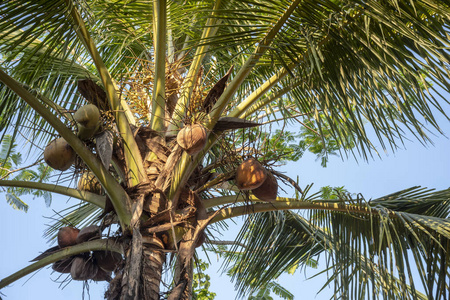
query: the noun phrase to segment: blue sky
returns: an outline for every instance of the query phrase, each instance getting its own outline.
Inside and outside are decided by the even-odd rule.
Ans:
[[[332,157],[327,168],[322,168],[313,155],[305,155],[300,161],[283,166],[282,171],[294,178],[298,175],[302,186],[312,182],[316,188],[327,185],[334,186],[345,186],[349,191],[362,194],[367,198],[374,198],[417,185],[431,188],[444,189],[450,187],[450,140],[443,136],[437,136],[432,138],[435,144],[425,147],[411,137],[411,141],[405,141],[405,149],[400,149],[393,153],[381,153],[381,158],[376,157],[367,162],[361,160],[357,162],[352,158],[343,160],[338,157]],[[2,245],[0,249],[0,279],[28,265],[28,261],[50,246],[42,236],[47,224],[52,223],[46,217],[53,215],[53,210],[57,211],[71,204],[63,197],[54,194],[52,206],[47,209],[43,199],[27,199],[30,208],[28,213],[13,210],[2,196],[0,202],[0,223],[2,230]],[[77,300],[82,298],[83,283],[74,281],[62,289],[57,281],[57,274],[51,274],[51,268],[45,268],[35,274],[18,281],[1,291],[5,295],[4,299],[44,299],[48,300],[59,299]],[[332,295],[331,291],[326,291],[314,297],[326,278],[320,277],[305,282],[305,278],[314,275],[318,270],[306,269],[306,272],[297,272],[294,276],[286,275],[279,282],[287,288],[299,299],[327,299]],[[233,285],[225,275],[221,276],[217,272],[220,262],[216,261],[214,255],[209,255],[214,266],[207,270],[212,279],[211,290],[217,293],[217,300],[234,299],[235,294]],[[106,286],[104,283],[91,283],[89,291],[91,299],[101,299]],[[443,118],[439,118],[442,130],[450,135],[450,123]],[[224,239],[237,233],[235,226]],[[85,299],[88,299],[87,295],[85,290]]]

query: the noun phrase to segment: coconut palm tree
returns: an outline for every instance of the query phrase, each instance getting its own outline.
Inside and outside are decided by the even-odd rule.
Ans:
[[[71,244],[60,244],[36,258],[36,262],[1,281],[0,289],[35,270],[55,262],[67,262],[73,279],[88,280],[103,272],[102,279],[110,280],[107,299],[190,299],[192,283],[192,262],[197,246],[213,241],[228,219],[244,215],[248,216],[229,258],[240,295],[250,295],[290,267],[307,264],[322,252],[329,258],[330,283],[334,283],[336,298],[351,299],[449,299],[449,190],[437,191],[413,188],[370,201],[344,194],[325,200],[276,170],[276,164],[308,148],[323,156],[332,151],[365,159],[377,153],[376,145],[393,152],[409,133],[422,142],[429,141],[427,128],[440,129],[432,113],[444,114],[449,102],[436,91],[437,86],[449,91],[449,46],[450,2],[441,0],[394,1],[284,0],[151,1],[139,0],[8,0],[0,2],[0,128],[18,142],[27,141],[39,161],[45,144],[44,160],[60,173],[54,184],[1,180],[0,185],[51,191],[80,199],[82,204],[66,213],[47,234],[52,237],[69,224],[80,228],[95,225],[93,235]],[[274,122],[293,125],[314,137],[295,147],[288,144],[282,134],[270,131]],[[110,252],[124,255],[113,263],[114,279],[99,265],[99,255],[117,257]],[[278,182],[284,182],[297,190],[295,198],[277,197]],[[160,290],[163,273],[171,274],[168,291]],[[107,228],[117,233],[99,239],[99,232]],[[419,280],[413,280],[413,269],[417,269]],[[81,177],[78,189],[71,183]]]

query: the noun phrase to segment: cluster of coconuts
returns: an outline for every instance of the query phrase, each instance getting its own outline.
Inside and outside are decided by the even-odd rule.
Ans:
[[[276,199],[278,190],[278,184],[276,179],[272,173],[267,170],[262,166],[260,162],[253,158],[249,158],[239,165],[237,169],[235,178],[237,187],[241,190],[251,190],[254,195],[259,199],[263,201],[273,201]]]
[[[94,251],[73,256],[57,261],[52,265],[52,269],[60,273],[70,273],[73,280],[86,280],[91,279],[95,281],[109,281],[111,278],[111,274],[122,260],[122,255],[118,253],[109,251]],[[73,227],[63,227],[59,230],[57,238],[59,247],[64,248],[95,239],[99,239],[101,236],[101,231],[99,226],[91,225],[80,230]]]
[[[44,159],[47,164],[54,169],[64,171],[68,169],[74,163],[76,155],[74,151],[64,138],[57,138],[49,143],[44,150]],[[100,111],[94,104],[87,104],[78,109],[73,115],[74,119],[77,123],[78,131],[77,135],[82,140],[86,140],[92,138],[99,129],[101,124],[100,119]]]
[[[205,147],[207,140],[207,133],[206,129],[203,125],[196,123],[197,124],[187,125],[177,133],[177,142],[180,146],[182,148],[190,155],[194,155],[198,153]]]

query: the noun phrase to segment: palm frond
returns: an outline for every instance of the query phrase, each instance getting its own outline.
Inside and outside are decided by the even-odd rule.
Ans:
[[[53,101],[57,104],[67,109],[74,109],[81,99],[75,96],[76,85],[72,83],[79,78],[85,78],[91,76],[92,69],[79,64],[85,61],[84,54],[79,51],[81,45],[76,40],[70,23],[66,17],[64,1],[32,1],[26,2],[7,1],[0,3],[0,11],[3,17],[0,23],[0,39],[1,43],[0,50],[4,67],[14,78],[23,84],[29,89]],[[19,130],[26,136],[34,136],[32,140],[39,141],[37,137],[44,138],[43,144],[52,136],[44,135],[55,131],[28,106],[19,100],[18,96],[10,92],[7,87],[1,84],[0,91],[2,98],[0,105],[2,115],[0,127],[2,129],[13,127],[15,136]],[[30,127],[21,128],[23,124],[29,124]]]
[[[103,211],[95,205],[88,203],[84,202],[80,202],[80,203],[69,207],[61,211],[57,212],[54,216],[49,218],[54,220],[50,226],[46,229],[43,236],[50,241],[55,240],[58,231],[61,227],[68,226],[72,226],[80,228],[94,224],[98,223],[98,217]]]
[[[298,216],[289,212],[275,212],[258,214],[248,219],[242,228],[236,240],[236,244],[246,244],[245,248],[241,249],[242,253],[236,256],[230,255],[224,265],[225,269],[232,261],[235,265],[234,272],[232,279],[236,280],[236,287],[241,295],[251,292],[251,288],[257,290],[267,282],[279,277],[279,275],[285,271],[294,263],[301,265],[306,263],[310,257],[314,257],[322,251],[324,246],[317,243],[309,224],[303,219],[298,218]],[[238,251],[236,247],[230,251]]]
[[[296,11],[297,26],[285,30],[298,37],[287,39],[297,44],[296,53],[299,59],[291,59],[286,55],[286,62],[277,64],[270,60],[278,71],[283,67],[291,72],[284,71],[282,77],[272,79],[273,93],[282,88],[285,96],[280,103],[271,103],[278,106],[282,103],[286,107],[291,103],[295,104],[299,112],[310,113],[310,118],[317,122],[320,130],[320,125],[324,120],[331,126],[331,130],[338,140],[344,140],[346,136],[352,136],[359,142],[358,147],[366,155],[366,148],[371,148],[371,144],[367,135],[364,122],[371,125],[383,146],[388,145],[396,147],[396,141],[402,139],[405,130],[413,132],[420,140],[427,141],[428,137],[421,125],[427,123],[439,130],[431,111],[435,109],[445,114],[439,102],[448,103],[447,99],[425,92],[435,90],[431,83],[448,89],[447,70],[446,64],[449,60],[448,45],[446,35],[448,20],[448,6],[444,4],[432,6],[426,1],[418,1],[414,2],[415,12],[411,8],[411,2],[401,2],[398,7],[386,4],[381,5],[378,1],[353,2],[346,5],[336,4],[331,1],[304,1]],[[280,44],[278,52],[289,51],[285,44]],[[292,115],[288,110],[282,110],[283,116],[289,119]],[[237,96],[234,103],[238,104],[243,100]],[[437,17],[428,20],[425,16],[430,14]],[[263,74],[260,78],[268,80],[267,75]],[[261,65],[261,71],[266,72],[265,67]],[[244,84],[246,90],[254,90]],[[262,79],[254,79],[261,84]],[[319,118],[319,112],[325,113]],[[430,30],[423,29],[429,26]]]
[[[368,208],[367,213],[362,213],[328,210],[311,210],[306,218],[292,212],[281,212],[261,213],[248,218],[236,240],[236,245],[245,244],[244,248],[235,247],[225,263],[225,268],[231,263],[235,264],[233,278],[236,282],[236,287],[242,296],[272,280],[294,265],[305,267],[308,260],[317,258],[319,254],[326,254],[329,281],[324,285],[333,284],[337,295],[350,299],[381,299],[409,299],[429,297],[433,295],[443,295],[449,286],[450,274],[448,270],[448,244],[450,236],[450,221],[448,220],[450,203],[450,190],[436,191],[416,187],[367,202],[362,198],[342,197],[332,200],[313,200],[312,203],[347,203],[351,206]],[[418,273],[422,283],[412,281],[412,275]],[[414,209],[414,203],[418,203],[418,208]]]

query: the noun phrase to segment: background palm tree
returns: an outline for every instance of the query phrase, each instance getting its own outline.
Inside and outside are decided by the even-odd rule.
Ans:
[[[293,265],[306,264],[322,252],[329,255],[336,296],[357,299],[365,297],[392,299],[445,297],[449,285],[448,251],[449,245],[448,190],[437,192],[415,188],[370,201],[343,193],[325,200],[276,170],[276,163],[301,157],[302,151],[309,150],[324,157],[333,152],[365,158],[377,153],[367,131],[373,131],[383,149],[395,150],[409,131],[424,143],[428,141],[426,126],[440,130],[431,111],[443,114],[449,102],[436,92],[436,85],[448,90],[448,25],[450,9],[446,1],[144,1],[5,1],[0,4],[1,103],[0,128],[14,140],[27,141],[39,158],[41,147],[60,134],[78,155],[73,169],[58,175],[56,186],[35,182],[1,181],[1,185],[52,191],[78,198],[84,203],[68,212],[46,233],[50,236],[67,223],[81,227],[99,222],[103,230],[117,222],[120,227],[114,237],[84,242],[42,257],[34,264],[2,280],[0,288],[45,265],[76,254],[108,249],[124,254],[124,263],[118,266],[107,295],[110,299],[159,299],[161,276],[167,251],[177,257],[166,261],[165,272],[173,272],[168,299],[188,299],[191,293],[192,264],[195,248],[204,238],[212,240],[228,218],[249,214],[229,258],[241,295],[251,294]],[[235,185],[235,171],[249,157],[257,158],[265,168],[265,173],[296,188],[296,197],[262,201],[247,191],[239,191]],[[202,124],[208,137],[200,152],[189,154],[176,135],[191,124]],[[73,113],[88,102],[100,108],[102,122],[90,136],[84,135],[82,124],[75,122]],[[81,173],[93,172],[103,189],[99,194],[67,188]],[[276,121],[296,124],[301,128],[300,143],[287,131],[273,132],[270,125]],[[412,267],[418,268],[421,283],[411,281]],[[417,292],[416,285],[424,285],[425,295]]]

